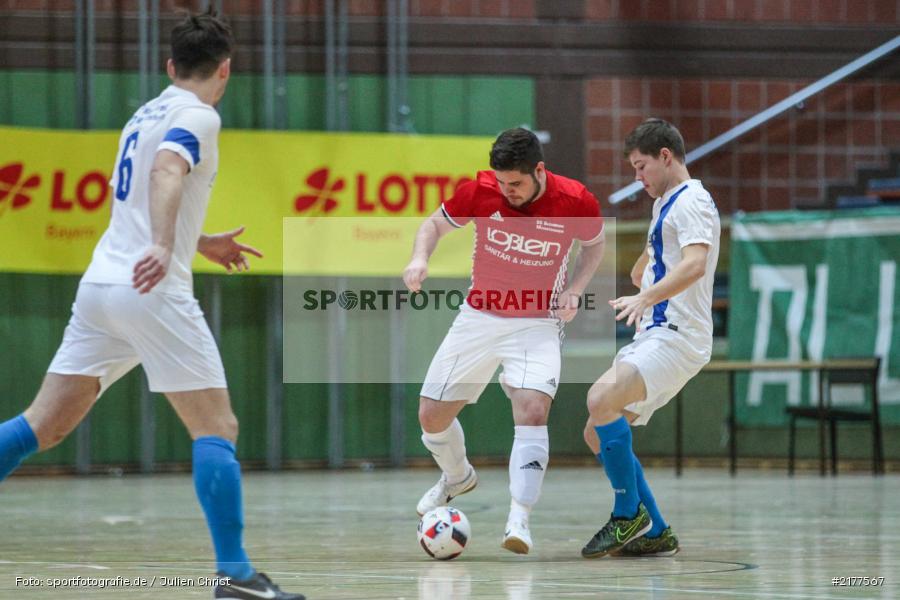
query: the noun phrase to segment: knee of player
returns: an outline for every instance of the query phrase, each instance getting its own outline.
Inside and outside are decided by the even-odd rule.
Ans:
[[[236,417],[232,412],[228,414],[219,416],[215,421],[214,430],[208,433],[223,438],[232,442],[236,443],[239,431],[239,423]],[[207,433],[203,432],[204,436]]]
[[[431,433],[438,433],[446,429],[441,421],[440,415],[435,411],[430,408],[428,404],[422,403],[419,408],[418,415],[420,425],[424,431]]]
[[[594,415],[596,412],[605,410],[610,402],[611,392],[611,385],[593,385],[587,395],[586,403],[589,414]]]
[[[538,403],[533,403],[523,408],[519,414],[516,425],[529,426],[542,426],[547,424],[547,412],[546,407]]]
[[[233,441],[237,440],[239,432],[239,424],[238,420],[233,413],[225,420],[224,427],[224,432],[227,437]]]
[[[599,423],[607,422],[614,419],[622,413],[621,406],[623,395],[622,397],[621,390],[614,385],[609,386],[604,386],[596,391],[593,389],[589,392],[587,400],[587,408],[592,422]]]
[[[583,433],[583,437],[586,444],[593,450],[594,448],[599,442],[598,436],[594,427],[592,423],[588,421],[585,426]]]

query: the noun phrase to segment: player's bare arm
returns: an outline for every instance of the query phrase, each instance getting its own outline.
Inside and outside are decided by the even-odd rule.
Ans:
[[[635,287],[640,288],[641,284],[642,275],[649,260],[649,255],[648,248],[645,246],[644,250],[635,263],[630,273],[630,278]]]
[[[691,244],[681,249],[682,259],[676,267],[658,282],[636,295],[619,297],[609,303],[618,313],[615,320],[621,320],[627,318],[626,325],[630,326],[639,320],[646,309],[672,297],[682,292],[705,275],[708,249],[707,244]]]
[[[576,268],[570,285],[558,298],[558,308],[555,315],[564,322],[569,322],[576,316],[580,299],[602,261],[605,248],[605,239],[601,238],[598,242],[587,246],[582,245],[576,258]]]
[[[189,164],[176,153],[168,150],[162,150],[156,154],[150,176],[150,196],[149,209],[153,244],[135,265],[133,273],[133,286],[142,294],[147,293],[166,276],[170,263],[174,244],[177,216],[181,201],[183,180],[189,170]]]
[[[235,238],[242,234],[245,229],[244,225],[233,230],[215,234],[204,234],[199,237],[197,251],[210,261],[224,267],[228,273],[246,271],[250,269],[249,262],[245,253],[262,259],[263,255],[257,248],[237,242]]]
[[[440,208],[427,217],[418,230],[415,238],[411,260],[404,270],[403,275],[404,284],[412,292],[420,291],[422,282],[427,278],[428,260],[435,249],[440,238],[454,229],[444,216]]]

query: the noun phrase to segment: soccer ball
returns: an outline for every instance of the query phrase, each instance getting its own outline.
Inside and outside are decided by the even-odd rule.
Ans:
[[[471,529],[467,518],[460,510],[447,506],[442,506],[434,509],[425,514],[420,521],[418,527],[418,541],[426,553],[433,558],[441,560],[450,560],[460,555],[471,536]]]

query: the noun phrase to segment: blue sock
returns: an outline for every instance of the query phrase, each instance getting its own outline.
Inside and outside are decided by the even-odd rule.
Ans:
[[[22,461],[38,449],[38,441],[31,427],[22,414],[0,424],[0,481],[4,480],[11,472],[15,470]]]
[[[602,462],[615,494],[613,517],[620,518],[633,518],[636,514],[640,500],[637,488],[634,459],[632,449],[632,436],[629,423],[625,418],[621,418],[609,424],[595,427],[600,441]]]
[[[221,437],[207,436],[196,439],[193,444],[193,471],[195,490],[206,517],[215,549],[218,571],[237,580],[244,580],[252,577],[255,572],[242,546],[242,534],[243,524],[240,465],[235,457],[235,445]]]
[[[651,538],[659,537],[668,526],[662,516],[656,503],[651,490],[644,476],[642,467],[636,456],[634,456],[634,463],[637,486],[640,500],[647,509],[652,520],[652,526],[649,532],[644,536]]]

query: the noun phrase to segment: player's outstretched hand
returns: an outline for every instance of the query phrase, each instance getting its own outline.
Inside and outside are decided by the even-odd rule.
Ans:
[[[135,265],[133,271],[133,286],[141,294],[145,294],[152,290],[165,276],[168,270],[171,259],[171,250],[159,245],[153,245],[146,251],[144,255]]]
[[[422,282],[426,279],[428,274],[427,261],[417,258],[413,258],[404,270],[403,275],[403,281],[409,291],[414,292],[420,291]]]
[[[567,323],[574,319],[577,314],[581,296],[580,294],[568,290],[563,292],[558,296],[556,305],[554,312],[557,318]]]
[[[650,304],[640,293],[636,295],[624,296],[608,302],[618,313],[616,317],[617,322],[627,318],[626,326],[638,325],[643,314]]]
[[[225,267],[228,273],[246,271],[250,268],[247,258],[244,253],[251,254],[262,259],[263,254],[254,247],[237,242],[235,238],[243,233],[246,228],[242,226],[230,231],[209,235],[202,235],[198,244],[198,252],[210,261]]]

